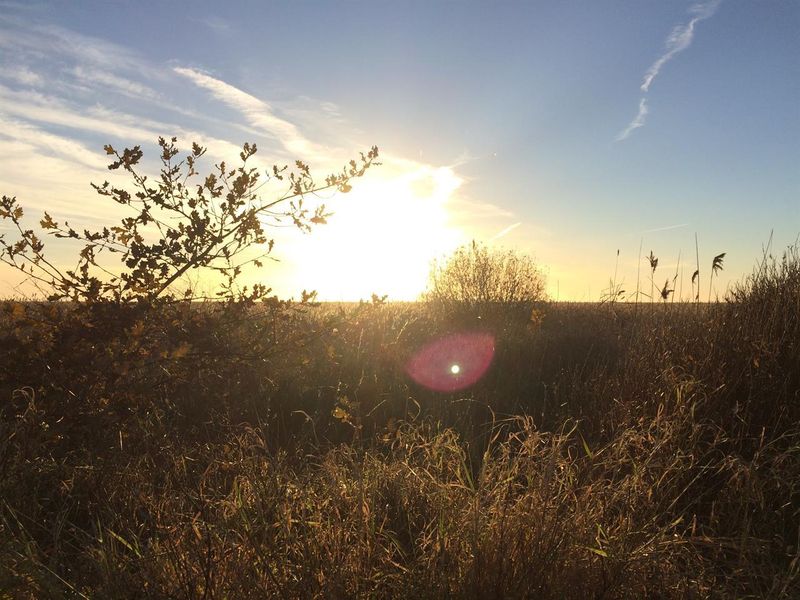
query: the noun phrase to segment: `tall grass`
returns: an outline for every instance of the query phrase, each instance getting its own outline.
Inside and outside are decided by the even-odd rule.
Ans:
[[[405,374],[404,363],[426,341],[468,325],[444,318],[422,305],[363,304],[298,310],[266,306],[79,307],[5,303],[0,340],[0,597],[207,598],[420,597],[491,598],[796,597],[800,596],[800,258],[796,247],[780,259],[765,259],[747,280],[732,289],[727,303],[697,307],[677,302],[649,312],[619,302],[600,305],[540,304],[531,320],[496,330],[496,357],[488,374],[466,393],[440,394],[416,386]]]

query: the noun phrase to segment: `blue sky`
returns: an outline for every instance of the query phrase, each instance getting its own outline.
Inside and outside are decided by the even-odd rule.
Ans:
[[[656,279],[673,278],[680,253],[687,297],[698,235],[703,269],[720,251],[728,254],[718,290],[750,271],[772,231],[776,251],[797,240],[800,222],[800,1],[654,2],[637,0],[626,2],[228,2],[0,2],[0,188],[27,207],[95,225],[116,216],[87,185],[108,177],[102,145],[140,145],[153,156],[158,135],[202,141],[214,157],[232,158],[243,141],[257,141],[265,165],[305,158],[322,174],[374,143],[380,147],[385,163],[356,185],[352,196],[331,199],[336,216],[327,227],[308,236],[280,230],[273,263],[261,276],[282,295],[295,295],[303,288],[318,288],[325,299],[359,299],[374,291],[398,299],[411,297],[424,286],[429,260],[473,238],[531,253],[547,269],[550,294],[561,299],[596,300],[609,282],[619,248],[619,276],[629,291],[635,287],[639,246],[661,258]],[[10,295],[18,283],[13,273],[2,270],[0,294]],[[70,248],[57,244],[52,250],[68,261]]]

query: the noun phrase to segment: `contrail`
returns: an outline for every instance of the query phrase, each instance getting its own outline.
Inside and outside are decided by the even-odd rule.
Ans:
[[[675,26],[665,42],[666,51],[647,69],[640,88],[641,92],[645,94],[649,92],[651,86],[665,64],[676,55],[689,47],[693,41],[696,24],[713,16],[723,0],[710,0],[710,1],[693,5],[688,11],[694,15],[688,23]],[[645,97],[641,97],[637,115],[614,140],[618,142],[627,139],[634,130],[644,126],[648,110]]]
[[[505,228],[493,237],[490,241],[495,241],[503,237],[522,224],[521,222],[517,222]]]
[[[645,230],[641,233],[647,233],[658,232],[676,229],[686,227],[690,224],[684,222],[683,224],[679,224],[666,226],[647,230]]]
[[[642,84],[640,88],[642,92],[648,92],[650,87],[664,65],[676,55],[689,47],[693,41],[695,26],[701,21],[712,17],[721,3],[721,0],[712,0],[708,2],[694,5],[690,8],[690,12],[696,15],[686,24],[676,26],[666,40],[666,52],[653,63],[647,71]]]
[[[636,116],[622,132],[617,136],[616,141],[621,141],[625,139],[636,129],[642,127],[645,123],[648,112],[648,109],[645,98],[640,98],[639,110]]]

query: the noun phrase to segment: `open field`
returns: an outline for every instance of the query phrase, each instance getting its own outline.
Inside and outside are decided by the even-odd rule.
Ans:
[[[798,597],[800,580],[800,264],[791,250],[786,260],[763,266],[723,304],[538,305],[528,319],[497,306],[485,307],[480,319],[454,321],[425,304],[370,304],[306,308],[166,304],[159,307],[4,303],[0,371],[0,596],[11,598],[482,597],[580,598],[707,597]],[[410,356],[425,342],[452,331],[487,330],[495,337],[495,356],[480,382],[460,392],[436,393],[413,383],[404,369]]]
[[[736,2],[725,0],[526,2],[114,1],[0,0],[0,600],[511,599],[549,600],[734,599],[800,600],[800,234],[800,2]]]

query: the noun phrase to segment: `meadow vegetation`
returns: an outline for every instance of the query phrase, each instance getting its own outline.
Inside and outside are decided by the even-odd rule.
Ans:
[[[3,302],[0,323],[0,598],[348,598],[352,597],[475,598],[795,598],[800,596],[800,255],[794,246],[781,257],[766,256],[722,303],[552,303],[545,301],[535,265],[522,257],[486,251],[485,258],[531,286],[523,295],[471,303],[440,284],[458,272],[433,271],[431,292],[423,303],[388,303],[380,299],[349,306],[282,302],[266,294],[230,294],[221,301],[195,301],[153,294],[144,276],[106,288],[76,271],[77,283],[92,293],[67,302]],[[476,385],[459,392],[441,394],[416,385],[405,372],[406,361],[427,342],[454,331],[490,331],[496,340],[492,367]],[[467,269],[484,250],[474,245],[460,250]],[[162,283],[186,263],[168,262]]]

